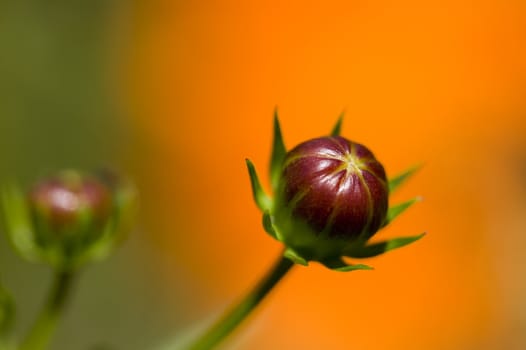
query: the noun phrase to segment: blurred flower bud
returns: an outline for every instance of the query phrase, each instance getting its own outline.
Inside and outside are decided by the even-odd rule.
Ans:
[[[6,188],[3,193],[3,206],[8,235],[12,244],[21,255],[30,260],[44,261],[62,269],[73,269],[88,261],[103,258],[109,254],[130,228],[136,205],[136,193],[134,187],[110,173],[94,174],[85,174],[75,171],[64,171],[39,181],[25,195],[14,186]]]
[[[49,240],[65,239],[81,235],[94,235],[85,239],[97,238],[102,232],[104,226],[111,214],[112,196],[110,189],[99,180],[91,176],[84,176],[76,172],[69,171],[42,180],[36,183],[29,193],[28,197],[30,210],[35,224],[36,233],[42,241]]]
[[[386,217],[388,206],[388,187],[384,168],[376,159],[370,150],[361,144],[350,141],[341,136],[316,138],[302,143],[287,153],[284,161],[273,213],[275,217],[274,225],[280,231],[285,241],[290,243],[298,249],[314,257],[341,254],[343,246],[341,242],[336,243],[335,252],[329,251],[317,252],[316,245],[312,246],[312,241],[333,240],[343,241],[349,243],[359,240],[367,240],[380,228]],[[326,245],[320,245],[325,249]]]

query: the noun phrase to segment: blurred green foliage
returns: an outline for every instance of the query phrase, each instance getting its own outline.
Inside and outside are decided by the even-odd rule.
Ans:
[[[65,168],[78,168],[85,170],[108,166],[124,173],[129,166],[127,157],[137,146],[131,145],[131,126],[127,125],[115,100],[118,95],[115,69],[119,67],[119,47],[114,46],[127,37],[116,37],[116,20],[133,2],[116,0],[0,0],[0,185],[11,178],[24,184],[44,175]],[[155,342],[163,330],[158,326],[160,322],[170,325],[159,316],[160,305],[156,307],[154,294],[156,290],[151,253],[146,252],[144,238],[135,232],[128,243],[106,263],[91,266],[82,273],[67,311],[51,349],[74,349],[107,348],[106,344],[118,344],[121,349],[142,349]],[[4,234],[0,231],[0,272],[2,283],[11,293],[17,304],[15,333],[19,336],[25,333],[42,304],[50,283],[50,271],[44,266],[24,263],[9,249]],[[123,296],[122,287],[129,291]],[[134,174],[126,174],[135,180]]]
[[[108,32],[111,24],[110,17],[116,7],[117,1],[93,0],[54,0],[48,1],[26,0],[1,0],[0,8],[0,175],[14,176],[25,180],[33,178],[38,173],[64,167],[95,167],[103,163],[111,163],[116,156],[123,130],[118,124],[117,110],[112,102],[111,82]]]

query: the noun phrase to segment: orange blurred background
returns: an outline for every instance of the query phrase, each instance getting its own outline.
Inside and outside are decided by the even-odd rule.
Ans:
[[[272,264],[283,247],[263,232],[260,214],[252,199],[244,158],[252,159],[266,185],[273,111],[277,105],[287,148],[329,132],[342,111],[346,112],[342,134],[371,148],[391,176],[419,162],[425,166],[391,199],[394,204],[420,195],[424,198],[374,239],[429,233],[419,243],[365,262],[376,270],[337,274],[317,264],[295,267],[240,329],[224,343],[222,349],[271,350],[275,349],[438,350],[526,349],[526,7],[524,0],[360,1],[259,1],[205,0],[197,2],[160,0],[140,1],[0,0],[0,184],[13,177],[24,183],[55,169],[73,167],[91,169],[107,164],[134,179],[143,198],[138,228],[112,258],[84,269],[51,349],[78,350],[109,348],[133,350],[156,349],[218,313],[242,296]],[[51,272],[44,266],[25,263],[9,249],[4,236],[0,235],[0,281],[17,300],[16,335],[26,332],[44,298]]]
[[[376,237],[388,237],[429,232],[423,240],[409,247],[369,261],[376,269],[371,272],[335,273],[313,263],[308,268],[296,267],[241,330],[225,344],[224,349],[524,349],[526,345],[526,266],[524,256],[526,245],[526,182],[523,174],[526,150],[526,26],[526,4],[522,1],[325,1],[321,3],[300,1],[221,1],[179,2],[156,0],[137,5],[133,13],[133,34],[122,75],[134,121],[142,130],[151,148],[137,158],[149,161],[143,170],[145,226],[163,263],[158,267],[171,289],[193,297],[184,301],[172,299],[167,291],[165,303],[186,304],[183,320],[190,324],[221,310],[247,290],[273,261],[282,248],[261,229],[260,214],[253,203],[244,158],[252,159],[262,175],[266,172],[270,152],[272,111],[278,105],[286,144],[290,148],[301,141],[328,133],[341,111],[346,111],[342,135],[370,146],[392,175],[420,161],[426,166],[392,200],[393,204],[419,194],[426,198]]]

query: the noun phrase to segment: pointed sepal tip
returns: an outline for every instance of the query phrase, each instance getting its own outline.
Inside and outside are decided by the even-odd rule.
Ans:
[[[422,168],[422,164],[420,164],[409,168],[401,173],[398,174],[392,178],[391,177],[388,181],[388,185],[390,194],[391,194],[407,181],[413,175]]]
[[[245,159],[246,163],[249,174],[251,185],[253,197],[255,202],[259,209],[265,212],[269,211],[272,205],[272,200],[265,192],[262,187],[258,176],[255,168],[252,162],[248,159]]]
[[[344,116],[344,112],[342,112],[338,118],[330,134],[330,136],[339,136],[341,132],[341,129],[343,121]]]
[[[273,131],[273,137],[272,150],[269,169],[269,175],[272,188],[273,191],[276,191],[279,181],[281,174],[281,169],[283,161],[286,155],[286,148],[284,143],[279,120],[277,109],[276,109],[274,114]]]
[[[368,258],[377,256],[392,250],[400,248],[410,244],[420,239],[426,235],[425,231],[424,233],[414,236],[393,238],[385,241],[379,242],[364,246],[357,247],[353,247],[347,250],[344,255],[351,258]]]

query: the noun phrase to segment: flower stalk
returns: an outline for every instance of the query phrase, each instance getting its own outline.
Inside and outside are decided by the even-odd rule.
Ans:
[[[47,349],[60,320],[70,295],[75,277],[74,272],[65,270],[59,270],[54,272],[54,278],[49,295],[34,324],[20,345],[19,350],[42,350]]]
[[[280,258],[278,260],[264,277],[260,281],[248,294],[229,310],[196,341],[188,347],[188,350],[205,350],[212,349],[216,346],[234,330],[260,303],[294,265],[292,261],[280,254]]]

